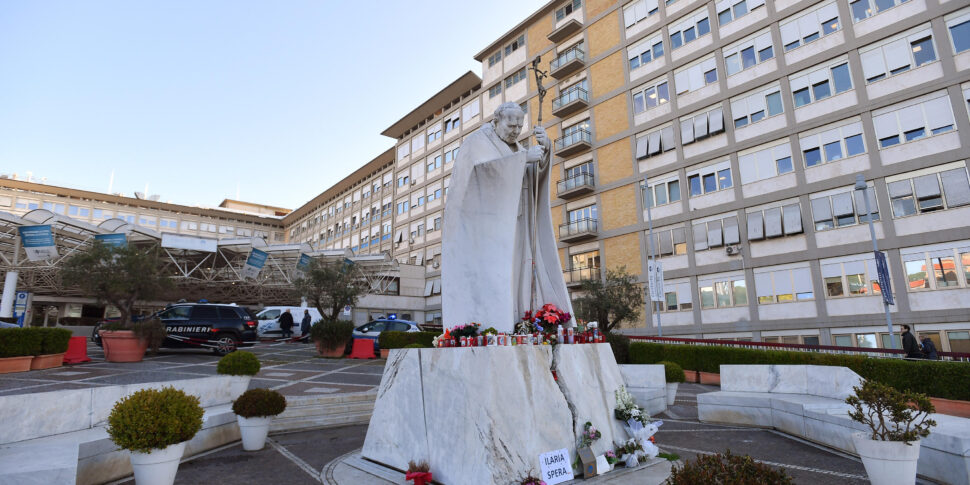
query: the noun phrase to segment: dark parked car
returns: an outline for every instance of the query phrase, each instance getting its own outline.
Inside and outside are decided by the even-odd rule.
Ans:
[[[168,336],[162,344],[162,348],[209,348],[219,355],[224,355],[244,346],[252,346],[257,340],[257,320],[249,310],[235,305],[202,303],[177,303],[150,316],[159,319],[165,324]],[[101,345],[98,335],[100,324],[94,328],[92,340]]]

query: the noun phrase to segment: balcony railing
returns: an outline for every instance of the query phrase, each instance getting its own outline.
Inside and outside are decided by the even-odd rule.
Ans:
[[[561,198],[565,198],[583,194],[594,191],[594,178],[592,173],[581,173],[572,177],[562,180],[557,183],[557,195]]]
[[[589,103],[588,92],[580,86],[575,86],[565,90],[558,96],[552,100],[552,114],[561,118],[588,106]]]
[[[579,267],[563,271],[565,283],[570,286],[578,285],[585,281],[599,279],[601,275],[600,268],[598,267]]]
[[[550,62],[550,75],[558,79],[561,79],[573,73],[585,65],[585,53],[578,45],[561,53],[554,59]]]
[[[596,236],[597,232],[597,220],[590,218],[576,220],[559,225],[560,241],[566,242],[578,240]]]
[[[558,156],[570,156],[590,148],[591,146],[591,135],[589,131],[584,129],[579,129],[557,139],[556,138],[554,150]]]

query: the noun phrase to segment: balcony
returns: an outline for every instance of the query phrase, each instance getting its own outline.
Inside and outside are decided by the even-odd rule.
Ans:
[[[588,92],[579,86],[574,86],[560,93],[561,94],[552,100],[552,115],[563,118],[571,114],[586,108],[589,106]]]
[[[579,267],[563,271],[564,280],[567,286],[579,286],[584,281],[600,279],[601,276],[600,267]]]
[[[554,59],[550,62],[550,75],[557,79],[561,80],[573,74],[585,66],[585,54],[578,45],[561,53]]]
[[[591,135],[589,131],[584,129],[578,129],[560,138],[556,139],[554,149],[556,155],[562,157],[567,157],[582,152],[591,148]]]
[[[565,23],[548,34],[547,37],[551,42],[557,43],[566,39],[581,30],[583,26],[583,23],[574,18]]]
[[[577,175],[557,182],[557,194],[559,198],[565,199],[576,196],[585,194],[593,191],[595,187],[594,182],[594,176],[590,173],[581,173]]]
[[[597,220],[588,218],[564,223],[559,226],[559,234],[561,242],[570,242],[595,237],[597,234]]]

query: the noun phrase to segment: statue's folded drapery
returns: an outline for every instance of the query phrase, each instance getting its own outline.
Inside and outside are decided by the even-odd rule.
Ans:
[[[442,247],[442,315],[445,328],[472,322],[509,332],[531,306],[531,251],[533,200],[533,165],[526,164],[526,150],[520,146],[515,150],[500,139],[491,124],[486,124],[464,140],[455,163],[445,208]],[[551,302],[564,311],[572,312],[557,251],[550,211],[548,153],[539,166],[538,207],[536,222],[536,298],[538,306]]]

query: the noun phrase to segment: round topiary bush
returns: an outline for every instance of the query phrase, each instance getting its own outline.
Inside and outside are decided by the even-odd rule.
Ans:
[[[331,351],[344,346],[351,340],[353,333],[354,327],[351,322],[337,321],[339,322],[323,322],[323,321],[311,327],[310,334],[311,338],[322,346],[326,350]]]
[[[248,390],[239,396],[233,403],[232,409],[234,413],[245,418],[266,417],[281,414],[286,408],[286,400],[284,396],[278,392],[273,390],[258,388]]]
[[[766,485],[788,485],[794,483],[793,479],[782,470],[757,462],[748,455],[734,455],[728,450],[725,454],[701,455],[692,461],[688,461],[681,467],[674,467],[666,483],[670,485],[690,485],[712,483]]]
[[[217,373],[224,375],[245,375],[252,376],[258,373],[261,367],[259,360],[253,353],[244,351],[236,351],[223,356],[219,361],[217,365]]]
[[[200,405],[199,398],[172,387],[166,387],[162,389],[143,389],[123,398],[116,403],[109,416],[107,431],[113,442],[121,448],[136,452],[146,453],[192,439],[202,426],[203,409]]]
[[[656,364],[660,364],[664,365],[666,382],[669,383],[679,383],[685,381],[685,376],[682,367],[676,363],[668,361],[661,361]]]
[[[405,346],[404,348],[427,348],[426,346],[420,343],[413,343]]]

